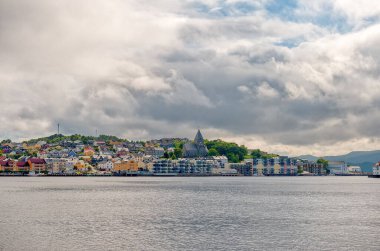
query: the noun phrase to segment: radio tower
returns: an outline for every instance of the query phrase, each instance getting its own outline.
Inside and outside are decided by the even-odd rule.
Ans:
[[[57,127],[58,130],[57,131],[59,136],[60,132],[60,124],[58,122]]]

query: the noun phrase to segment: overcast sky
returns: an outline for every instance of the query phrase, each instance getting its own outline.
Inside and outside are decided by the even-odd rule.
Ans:
[[[49,0],[0,0],[0,139],[9,138],[17,140],[55,134],[57,122],[61,124],[61,131],[65,134],[79,133],[94,136],[96,128],[100,134],[109,134],[131,139],[146,139],[166,137],[194,137],[197,128],[201,129],[205,138],[230,140],[247,146],[281,154],[297,155],[309,153],[317,155],[339,154],[354,150],[380,149],[380,64],[380,4],[373,0],[304,0],[261,0],[253,1],[225,0],[127,0],[77,0],[73,1]]]

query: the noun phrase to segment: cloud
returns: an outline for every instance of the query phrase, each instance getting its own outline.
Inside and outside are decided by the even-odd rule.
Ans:
[[[272,1],[177,1],[171,0],[117,1],[40,1],[2,0],[0,4],[0,105],[2,109],[0,120],[0,137],[18,140],[54,133],[58,121],[64,133],[94,134],[95,130],[133,139],[145,139],[174,136],[192,138],[197,127],[204,129],[206,137],[235,140],[254,148],[294,155],[312,152],[320,155],[340,153],[351,150],[373,149],[378,147],[379,79],[380,38],[379,9],[371,0],[360,4],[356,1],[286,1],[281,6]]]

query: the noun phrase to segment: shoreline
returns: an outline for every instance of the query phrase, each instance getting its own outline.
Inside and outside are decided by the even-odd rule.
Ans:
[[[257,178],[262,177],[361,177],[376,178],[380,178],[379,175],[360,174],[350,175],[254,175],[250,176],[238,175],[223,175],[217,174],[203,175],[205,174],[199,175],[173,175],[169,174],[165,175],[145,174],[142,175],[140,174],[116,175],[108,174],[89,175],[85,174],[69,174],[37,175],[33,175],[11,174],[0,174],[0,177],[253,177]]]

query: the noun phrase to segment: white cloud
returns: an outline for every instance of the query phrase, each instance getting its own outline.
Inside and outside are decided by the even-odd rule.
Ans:
[[[378,116],[380,90],[378,86],[380,49],[379,6],[373,1],[301,1],[295,11],[296,21],[282,19],[265,10],[266,1],[255,1],[255,7],[247,11],[238,8],[241,1],[176,1],[172,0],[114,1],[5,1],[0,1],[0,105],[3,109],[0,119],[0,137],[18,139],[45,135],[55,132],[56,123],[60,122],[67,133],[92,133],[95,129],[108,134],[144,139],[162,136],[192,136],[196,127],[209,128],[205,134],[211,137],[222,137],[280,153],[323,153],[328,154],[356,149],[374,149],[378,141],[377,129],[380,123],[373,118]],[[342,17],[352,29],[343,34],[332,28],[315,22],[315,18],[323,15]]]

